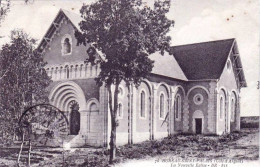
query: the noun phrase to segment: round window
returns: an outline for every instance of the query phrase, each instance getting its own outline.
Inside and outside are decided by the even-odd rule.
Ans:
[[[199,105],[203,103],[203,96],[200,94],[196,94],[193,99],[194,103],[197,105]]]

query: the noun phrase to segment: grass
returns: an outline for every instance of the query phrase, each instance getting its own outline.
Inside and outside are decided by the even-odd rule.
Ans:
[[[183,158],[189,157],[202,158],[222,158],[226,156],[222,153],[224,149],[227,149],[233,146],[237,148],[234,149],[246,149],[248,148],[235,144],[235,141],[243,137],[256,132],[260,129],[244,129],[239,132],[234,132],[230,134],[219,136],[209,135],[211,136],[195,135],[181,134],[164,138],[160,140],[145,141],[141,143],[130,145],[126,145],[117,147],[115,163],[120,163],[128,160],[135,159],[144,159],[157,156],[164,155],[170,155]],[[95,166],[101,167],[105,167],[109,166],[109,150],[105,149],[95,149],[87,151],[85,150],[78,149],[73,152],[66,154],[66,166],[96,167]],[[59,158],[48,161],[44,161],[39,164],[39,166],[62,166],[62,159],[60,155]],[[1,150],[0,153],[1,157],[6,157],[7,151]],[[258,155],[252,158],[254,159],[258,158]],[[239,156],[233,158],[241,158],[240,154]]]
[[[230,134],[226,135],[218,136],[213,136],[191,135],[179,135],[167,137],[160,140],[147,141],[137,144],[121,146],[117,148],[116,158],[115,163],[123,162],[130,159],[142,159],[152,157],[159,155],[170,153],[176,154],[182,154],[183,150],[192,148],[193,149],[181,155],[185,156],[190,154],[198,156],[202,156],[208,151],[214,151],[218,152],[219,150],[224,149],[229,142],[235,141],[248,134],[252,131],[246,131],[244,132],[234,132]],[[109,166],[108,162],[109,152],[108,150],[104,150],[100,151],[90,152],[84,160],[85,162],[78,166],[98,166],[102,167]]]

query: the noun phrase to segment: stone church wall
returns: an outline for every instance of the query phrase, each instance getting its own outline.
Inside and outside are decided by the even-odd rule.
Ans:
[[[203,89],[199,87],[198,87],[194,89],[188,94],[189,114],[188,113],[189,118],[189,128],[188,132],[193,133],[195,133],[195,118],[202,118],[202,132],[203,134],[208,133],[208,128],[207,130],[208,124],[208,96],[207,92]],[[201,97],[197,97],[201,99],[200,100],[196,105],[195,103],[195,99],[198,95],[202,95]],[[197,117],[196,117],[195,113],[198,111],[199,111],[204,115],[201,115]]]
[[[65,20],[61,23],[59,31],[54,34],[50,43],[49,42],[49,47],[45,49],[45,53],[44,60],[47,61],[48,61],[48,65],[56,65],[78,61],[85,61],[86,57],[86,47],[83,45],[76,46],[77,42],[77,41],[74,35],[74,28],[70,22]],[[62,40],[65,35],[69,35],[71,37],[72,41],[72,53],[68,55],[62,55]]]
[[[229,69],[227,63],[225,66],[222,74],[219,81],[218,82],[218,90],[219,92],[221,88],[226,94],[227,96],[227,107],[228,113],[227,117],[229,124],[228,123],[229,129],[229,131],[233,131],[240,130],[240,97],[239,95],[240,91],[238,88],[238,87],[235,75],[236,75],[235,68],[234,70],[232,64]],[[232,97],[236,99],[236,100],[235,118],[233,122],[233,120],[231,120],[231,101]],[[228,63],[228,61],[232,62],[230,58],[230,56],[227,61]],[[218,120],[218,123],[221,124],[221,122],[222,121]],[[224,132],[219,131],[219,134]]]
[[[184,118],[183,120],[184,115],[183,111],[184,107],[185,92],[184,92],[180,89],[179,88],[174,98],[176,98],[176,95],[180,95],[181,99],[181,111],[179,115],[181,117],[176,118],[176,114],[174,114],[174,124],[173,122],[174,126],[174,130],[175,132],[179,132],[179,133],[183,131],[183,122]],[[175,111],[174,110],[173,106],[174,108],[173,104],[172,107],[171,112]]]

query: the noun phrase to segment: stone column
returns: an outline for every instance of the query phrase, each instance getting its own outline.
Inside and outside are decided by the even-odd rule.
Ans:
[[[75,65],[75,69],[74,74],[75,72],[74,76],[76,76],[73,78],[78,78],[78,65]]]
[[[52,80],[54,80],[54,69],[52,67],[50,70],[50,75]]]
[[[132,124],[131,127],[131,133],[130,131],[131,135],[131,143],[134,143],[134,139],[135,140],[137,136],[136,135],[136,119],[137,109],[136,102],[138,97],[137,92],[137,88],[133,85],[131,85],[132,94],[131,95],[131,103],[132,101],[131,108],[131,118],[130,116],[131,124]]]
[[[90,73],[90,77],[94,76],[93,75],[93,70],[94,72],[93,68],[94,69],[92,65],[90,64],[89,63],[90,69],[89,67],[90,71],[89,69]]]
[[[230,129],[231,117],[231,92],[227,92],[227,108],[226,119],[227,133],[230,133]]]
[[[148,98],[149,110],[148,112],[149,116],[149,139],[152,140],[153,139],[152,130],[152,95],[150,94]]]
[[[81,64],[79,70],[79,77],[82,78],[83,78],[83,64]]]
[[[128,144],[131,144],[132,142],[132,135],[131,131],[132,127],[131,120],[132,116],[131,111],[131,93],[132,95],[131,91],[132,92],[130,87],[129,85],[127,97],[128,101],[128,111],[127,109],[128,113],[127,111],[128,115]]]
[[[219,104],[220,106],[219,102],[220,104],[219,100],[220,96],[219,98],[219,93],[216,87],[215,92],[215,99],[216,97],[215,103],[215,107],[216,113],[215,111],[216,115],[215,121],[216,123],[216,134],[219,135],[222,133],[217,129],[219,129],[218,125],[219,125],[220,109]]]
[[[235,113],[235,129],[236,131],[240,131],[240,103],[241,97],[239,93],[237,101],[237,105]]]
[[[86,77],[90,77],[90,65],[91,67],[90,63],[87,63],[86,66]]]
[[[134,119],[133,115],[133,111],[134,113],[133,109],[134,103],[136,106],[136,99],[134,102],[133,97],[133,92],[134,88],[135,88],[133,84],[131,84],[130,89],[130,135],[131,141],[130,139],[130,144],[133,144],[133,134],[134,136],[133,132],[134,134],[133,129],[133,120],[135,120],[136,123],[136,116]]]
[[[168,112],[167,125],[167,129],[168,135],[169,137],[171,133],[170,130],[171,124],[170,119],[170,115],[172,114],[170,114],[172,110],[171,104],[172,100],[171,95],[169,95],[168,102]]]
[[[170,133],[172,136],[175,132],[174,129],[175,119],[174,106],[175,100],[175,96],[177,92],[176,88],[177,90],[177,87],[175,86],[170,88],[172,89],[171,90],[170,95],[171,99],[170,102],[171,100],[170,106],[171,104],[170,108],[169,119],[170,117],[169,121],[170,127]]]
[[[156,138],[155,137],[156,129],[156,119],[157,119],[156,115],[158,114],[156,114],[157,110],[156,112],[157,97],[156,92],[157,94],[157,89],[156,85],[153,85],[152,94],[152,119],[151,123],[152,121],[152,127],[151,125],[152,129],[152,139]]]
[[[73,70],[74,72],[73,68],[73,64],[72,66],[71,64],[70,68],[69,72],[70,70],[69,74],[69,78],[73,78],[74,77],[73,74]]]
[[[63,70],[63,77],[61,78],[66,79],[67,79],[67,68],[69,67],[65,67]]]
[[[63,79],[62,76],[63,71],[63,67],[60,67],[59,74],[59,79]]]
[[[206,133],[212,134],[216,133],[216,118],[217,108],[215,107],[216,97],[215,91],[216,87],[216,83],[215,81],[211,81],[209,84],[209,89],[208,106],[208,118],[206,118],[207,122],[206,123],[208,132]]]
[[[86,110],[82,110],[78,112],[80,112],[80,129],[79,134],[82,135],[87,135],[88,131],[87,133],[88,126],[87,121],[88,123],[88,115],[87,117],[88,112]]]
[[[183,112],[184,112],[183,117],[183,132],[187,132],[186,133],[189,131],[189,108],[188,99],[187,95],[184,99],[184,103]]]
[[[54,71],[53,80],[57,80],[58,76],[57,78],[58,71],[58,67],[55,67]]]
[[[84,71],[83,75],[85,79],[87,77],[88,67],[86,63],[83,67],[84,68],[83,72]]]

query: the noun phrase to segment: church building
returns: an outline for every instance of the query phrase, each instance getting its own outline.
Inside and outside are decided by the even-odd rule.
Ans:
[[[150,55],[151,60],[155,60],[154,67],[148,78],[144,80],[138,88],[132,85],[129,91],[124,83],[120,83],[119,104],[117,119],[119,124],[117,128],[117,145],[129,144],[148,140],[157,139],[180,133],[211,135],[220,135],[240,130],[240,89],[247,86],[238,49],[237,43],[235,39],[227,39],[222,40],[176,46],[171,47],[171,53],[163,56],[158,53]],[[67,117],[69,121],[70,133],[68,137],[68,141],[72,147],[80,147],[86,145],[107,147],[110,139],[111,124],[108,103],[108,92],[104,86],[98,87],[94,79],[99,74],[100,70],[99,65],[92,65],[83,62],[88,58],[89,54],[95,53],[96,59],[100,58],[98,52],[89,44],[87,47],[82,45],[77,46],[77,41],[74,35],[76,30],[80,30],[78,23],[83,19],[78,15],[61,9],[50,26],[40,43],[38,47],[39,51],[44,55],[44,60],[48,63],[45,68],[48,74],[53,81],[48,89],[50,103],[60,109]]]

